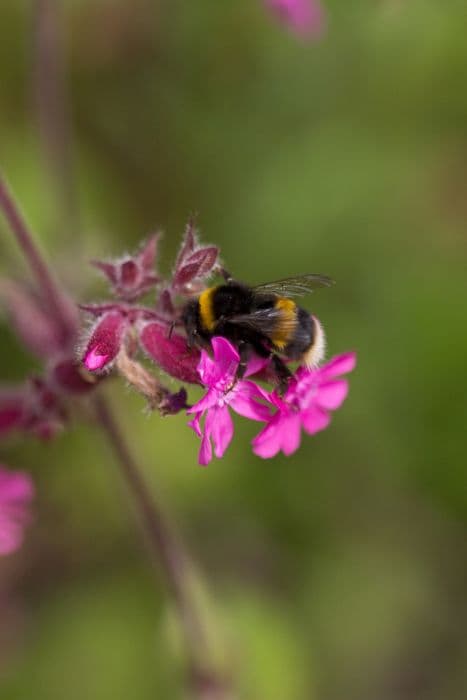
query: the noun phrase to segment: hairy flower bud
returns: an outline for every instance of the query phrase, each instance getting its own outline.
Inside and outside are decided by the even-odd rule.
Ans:
[[[83,362],[86,368],[92,372],[102,370],[112,363],[119,351],[127,328],[127,320],[125,316],[116,310],[105,313],[97,322],[93,329],[84,353]]]
[[[197,349],[189,349],[185,337],[175,333],[169,334],[167,326],[156,322],[148,322],[141,326],[139,333],[139,338],[141,346],[148,356],[167,373],[183,382],[194,383],[200,383],[197,367],[201,355]]]
[[[142,247],[139,252],[132,256],[127,255],[117,261],[94,261],[93,263],[107,278],[110,282],[116,295],[127,301],[133,301],[146,292],[160,280],[153,270],[157,252],[157,247],[160,236],[159,232],[150,237]]]
[[[216,246],[201,246],[198,241],[194,225],[194,221],[190,220],[187,226],[183,243],[176,261],[173,277],[173,287],[180,292],[187,292],[198,291],[198,287],[197,282],[210,275],[216,264],[218,256],[219,250]]]

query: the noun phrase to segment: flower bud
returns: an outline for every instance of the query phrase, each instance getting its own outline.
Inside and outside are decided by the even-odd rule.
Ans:
[[[93,263],[107,278],[111,284],[117,296],[127,301],[133,301],[146,292],[157,283],[159,279],[153,268],[155,262],[160,234],[153,234],[136,255],[128,255],[118,260],[112,261],[94,261]]]
[[[86,368],[91,372],[101,370],[107,367],[116,357],[122,344],[127,326],[127,318],[118,311],[109,311],[100,318],[93,329],[83,357],[83,362]]]
[[[155,322],[149,322],[141,327],[139,334],[140,344],[149,357],[157,363],[164,371],[183,382],[200,384],[197,368],[200,357],[199,349],[189,349],[185,337],[175,333],[169,334],[168,326]]]

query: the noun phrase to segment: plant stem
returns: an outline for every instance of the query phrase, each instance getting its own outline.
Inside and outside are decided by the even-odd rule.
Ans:
[[[61,289],[47,263],[35,242],[22,214],[11,193],[4,178],[0,175],[0,208],[8,222],[20,248],[28,263],[35,278],[44,302],[56,321],[57,325],[61,330],[64,344],[74,343],[77,329],[76,322],[76,308],[69,298]]]
[[[190,668],[189,683],[192,695],[200,700],[227,700],[230,696],[228,686],[217,671],[211,658],[205,625],[193,595],[190,578],[192,574],[191,565],[185,552],[168,523],[161,509],[152,496],[104,397],[97,394],[93,399],[97,419],[115,454],[127,487],[136,507],[145,533],[152,557],[164,570],[169,590],[176,605],[184,633]],[[33,273],[43,298],[57,322],[75,343],[76,337],[76,327],[70,311],[75,307],[59,286],[35,242],[33,237],[5,183],[4,179],[0,177],[0,206]]]
[[[177,608],[185,638],[190,667],[190,687],[195,696],[201,700],[226,700],[229,692],[224,681],[219,675],[209,658],[209,645],[204,624],[191,591],[192,567],[181,544],[174,534],[162,510],[150,493],[140,470],[133,457],[105,398],[101,394],[93,398],[93,403],[99,425],[107,437],[116,457],[126,484],[138,512],[152,557],[157,566],[162,565],[170,591]]]

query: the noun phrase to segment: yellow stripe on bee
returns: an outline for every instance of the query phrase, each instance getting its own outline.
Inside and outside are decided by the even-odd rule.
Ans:
[[[271,339],[278,350],[283,350],[288,343],[292,340],[297,324],[297,308],[295,302],[287,298],[279,297],[275,303],[275,308],[281,311],[280,317],[275,325],[273,332],[271,334]]]
[[[199,297],[198,301],[199,305],[199,311],[201,324],[205,330],[211,332],[215,329],[216,322],[213,305],[213,295],[217,287],[214,286],[203,291]]]

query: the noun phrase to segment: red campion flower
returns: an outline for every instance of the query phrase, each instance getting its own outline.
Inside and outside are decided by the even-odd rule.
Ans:
[[[275,391],[270,397],[278,411],[272,415],[264,429],[253,440],[253,451],[259,456],[266,458],[274,456],[280,451],[288,456],[297,450],[300,444],[301,428],[311,435],[328,427],[331,419],[329,412],[340,407],[348,394],[348,382],[340,376],[354,370],[356,362],[355,353],[345,353],[334,358],[320,368],[310,370],[304,367],[299,368],[292,379],[285,394],[282,398]]]

